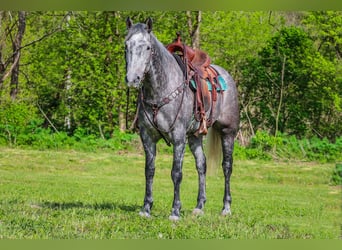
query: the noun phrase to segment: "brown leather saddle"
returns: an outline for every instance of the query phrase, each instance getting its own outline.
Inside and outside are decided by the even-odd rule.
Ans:
[[[176,54],[180,57],[186,68],[186,79],[189,84],[192,79],[195,83],[196,89],[194,90],[196,99],[194,106],[194,113],[195,119],[201,124],[195,134],[197,135],[202,134],[207,134],[207,129],[211,126],[214,121],[212,119],[213,110],[215,109],[217,98],[217,87],[219,84],[217,71],[211,66],[211,61],[209,55],[203,51],[198,49],[194,49],[182,43],[180,33],[177,33],[177,37],[174,42],[166,46],[167,50],[171,53]],[[207,81],[209,81],[212,87],[210,92],[208,86]],[[207,117],[206,112],[209,112],[209,117]]]

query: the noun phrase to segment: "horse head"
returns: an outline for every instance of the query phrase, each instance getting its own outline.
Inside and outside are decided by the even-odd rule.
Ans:
[[[131,19],[128,17],[126,21],[128,32],[125,41],[125,49],[126,71],[126,75],[125,80],[129,87],[133,86],[134,87],[139,88],[143,79],[145,75],[148,71],[150,67],[150,62],[152,55],[151,33],[152,29],[152,19],[148,18],[145,23],[139,23],[134,25]]]

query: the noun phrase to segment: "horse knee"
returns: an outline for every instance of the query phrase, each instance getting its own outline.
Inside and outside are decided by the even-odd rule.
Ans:
[[[206,164],[196,164],[196,167],[198,175],[204,175],[206,174],[206,170],[207,170]]]
[[[155,174],[155,168],[147,168],[145,171],[145,175],[146,179],[153,179]]]
[[[171,173],[171,177],[174,183],[177,183],[181,181],[182,179],[182,172],[179,170],[172,170]]]

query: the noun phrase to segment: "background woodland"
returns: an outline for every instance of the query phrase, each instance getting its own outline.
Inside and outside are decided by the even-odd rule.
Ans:
[[[55,11],[43,12],[0,11],[0,145],[28,145],[41,144],[44,138],[54,135],[53,142],[59,136],[65,144],[71,137],[78,141],[87,136],[108,141],[117,136],[124,140],[133,134],[132,123],[136,109],[137,90],[127,89],[125,82],[124,40],[126,33],[125,19],[128,15],[136,22],[142,22],[150,15],[154,22],[153,32],[164,45],[172,42],[177,31],[181,32],[184,42],[208,52],[213,62],[227,69],[238,84],[240,105],[241,127],[238,137],[239,145],[246,146],[261,143],[264,150],[279,145],[277,138],[282,138],[280,145],[290,138],[297,140],[319,140],[327,145],[341,145],[342,83],[341,45],[342,41],[342,11],[297,12],[191,11],[145,12],[123,11],[90,12],[80,11],[65,12]]]

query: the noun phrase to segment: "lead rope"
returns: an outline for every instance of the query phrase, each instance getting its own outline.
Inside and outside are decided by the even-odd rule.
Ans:
[[[126,128],[128,128],[128,114],[129,104],[130,94],[130,90],[128,87],[126,90],[126,107],[125,118]],[[136,121],[133,121],[133,125],[134,123]]]

